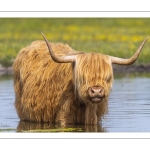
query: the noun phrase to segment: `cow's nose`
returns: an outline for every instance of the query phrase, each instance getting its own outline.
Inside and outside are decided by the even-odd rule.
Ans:
[[[92,100],[94,102],[100,102],[105,95],[105,92],[104,87],[100,86],[91,86],[93,87],[89,87],[88,92],[88,93],[90,100]]]
[[[89,88],[89,92],[90,96],[94,96],[98,95],[99,96],[103,96],[104,94],[104,88],[101,86],[94,86]]]

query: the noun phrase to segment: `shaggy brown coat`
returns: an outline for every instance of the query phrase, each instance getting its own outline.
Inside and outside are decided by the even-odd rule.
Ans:
[[[55,53],[59,55],[72,54],[79,54],[76,63],[57,63],[52,60],[46,45],[44,41],[35,41],[29,46],[20,50],[16,59],[13,65],[14,75],[14,86],[16,99],[15,100],[15,105],[18,115],[21,120],[27,121],[46,122],[59,123],[63,125],[67,123],[86,124],[97,124],[100,120],[103,115],[107,112],[108,96],[112,85],[113,77],[113,73],[110,58],[105,55],[96,53],[83,53],[77,52],[73,50],[67,45],[59,43],[51,45]],[[105,96],[101,103],[91,103],[88,98],[87,91],[88,87],[95,85],[97,86],[102,85],[105,90]]]

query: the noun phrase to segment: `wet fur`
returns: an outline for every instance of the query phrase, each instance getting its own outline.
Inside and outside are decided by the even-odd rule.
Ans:
[[[35,41],[29,46],[20,50],[16,59],[13,65],[14,75],[15,104],[15,106],[20,120],[27,121],[58,123],[64,126],[66,123],[83,124],[96,124],[100,121],[102,116],[107,112],[108,98],[110,90],[112,85],[113,77],[113,73],[111,63],[109,59],[106,55],[95,53],[81,53],[73,50],[67,45],[59,43],[51,45],[55,52],[59,55],[73,54],[77,55],[77,59],[75,63],[57,63],[52,60],[46,45],[44,41]],[[100,85],[104,87],[105,91],[105,96],[102,102],[98,103],[91,103],[88,98],[87,93],[87,88],[96,85]]]

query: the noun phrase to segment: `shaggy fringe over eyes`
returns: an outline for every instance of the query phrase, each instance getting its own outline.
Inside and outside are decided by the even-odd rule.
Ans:
[[[103,86],[105,89],[106,95],[108,95],[110,90],[112,86],[113,78],[113,72],[111,62],[108,56],[106,55],[95,53],[84,53],[86,54],[82,54],[78,55],[75,65],[74,72],[75,90],[78,91],[83,91],[77,94],[83,93],[82,94],[86,95],[86,91],[89,87],[94,86]]]

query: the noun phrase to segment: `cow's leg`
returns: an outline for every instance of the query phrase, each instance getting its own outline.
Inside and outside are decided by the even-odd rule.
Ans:
[[[77,123],[76,118],[77,112],[77,108],[74,103],[72,99],[68,99],[70,100],[66,100],[62,103],[60,103],[60,105],[58,109],[58,111],[56,115],[56,121],[54,121],[62,126],[65,126],[65,124],[75,124]]]

